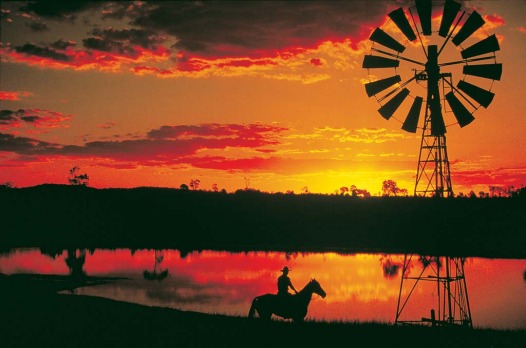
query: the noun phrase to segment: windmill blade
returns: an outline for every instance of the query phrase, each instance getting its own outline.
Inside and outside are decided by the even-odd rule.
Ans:
[[[487,108],[492,101],[494,97],[494,93],[469,83],[462,80],[457,84],[458,89],[464,92],[470,97],[484,107]]]
[[[447,37],[450,30],[451,26],[459,11],[461,7],[461,4],[453,0],[446,0],[444,7],[443,14],[439,30],[439,35],[442,37]]]
[[[369,55],[365,55],[364,58],[363,65],[362,63],[362,68],[372,69],[377,68],[383,68],[398,67],[399,65],[399,61],[397,60],[387,58],[379,56]]]
[[[379,80],[365,84],[366,92],[368,96],[369,97],[370,97],[388,88],[401,81],[401,77],[398,75],[396,75],[391,77]]]
[[[370,40],[378,43],[395,51],[402,53],[405,49],[405,47],[392,37],[380,28],[376,28],[370,37]]]
[[[476,56],[500,50],[499,44],[495,34],[490,36],[461,51],[462,58],[467,59]]]
[[[415,97],[415,98],[406,118],[406,119],[403,124],[402,129],[408,132],[415,133],[416,133],[419,117],[421,111],[421,107],[423,102],[423,98],[421,97]]]
[[[502,64],[482,64],[480,65],[465,65],[463,68],[463,73],[469,75],[476,76],[488,79],[496,80],[500,80],[502,73]]]
[[[405,88],[402,90],[395,96],[385,104],[378,110],[381,115],[387,120],[389,120],[397,109],[399,108],[402,103],[409,94],[409,89]]]
[[[464,127],[470,123],[475,119],[470,112],[466,108],[455,95],[452,91],[444,95],[449,104],[455,117],[459,123],[460,127]]]
[[[407,38],[410,42],[416,40],[416,36],[409,22],[402,9],[403,8],[398,8],[398,9],[391,12],[388,15],[395,24],[400,30]]]
[[[416,5],[418,16],[419,16],[423,34],[427,36],[432,34],[431,33],[431,0],[416,0]]]
[[[464,41],[477,30],[485,24],[485,22],[482,17],[478,12],[474,11],[468,18],[464,24],[459,31],[451,41],[457,46],[461,44]]]

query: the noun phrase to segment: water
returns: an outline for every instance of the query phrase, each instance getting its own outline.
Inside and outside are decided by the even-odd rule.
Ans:
[[[75,289],[74,294],[96,296],[151,306],[157,306],[208,313],[246,316],[253,298],[259,295],[276,292],[276,282],[282,268],[286,265],[291,269],[289,276],[298,291],[312,278],[316,278],[328,295],[325,299],[314,295],[306,319],[322,321],[382,322],[394,323],[400,287],[402,255],[365,254],[256,252],[238,253],[215,251],[204,251],[181,254],[179,250],[137,250],[121,249],[115,250],[97,249],[92,252],[85,250],[74,250],[42,253],[39,249],[19,249],[0,255],[0,272],[5,274],[24,273],[69,275],[86,274],[90,276],[123,278],[107,284]],[[526,260],[469,258],[464,265],[472,317],[474,326],[498,329],[526,329]],[[436,285],[419,285],[411,297],[411,303],[415,303],[414,309],[409,305],[403,314],[420,320],[422,309],[427,313],[436,302],[437,295]],[[422,266],[416,259],[410,270],[411,276],[421,272]]]

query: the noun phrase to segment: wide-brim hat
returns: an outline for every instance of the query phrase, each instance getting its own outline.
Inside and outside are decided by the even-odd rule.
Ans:
[[[282,272],[286,272],[287,270],[287,272],[291,270],[286,266],[280,271]]]

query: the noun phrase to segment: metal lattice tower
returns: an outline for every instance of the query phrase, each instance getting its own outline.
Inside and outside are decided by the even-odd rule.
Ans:
[[[450,173],[450,168],[446,145],[445,126],[443,119],[439,87],[442,79],[451,78],[451,73],[440,73],[440,69],[438,65],[437,45],[430,45],[427,52],[428,56],[428,61],[425,66],[425,70],[417,76],[417,80],[422,80],[427,81],[427,98],[420,150],[414,194],[416,196],[452,197],[453,195]]]

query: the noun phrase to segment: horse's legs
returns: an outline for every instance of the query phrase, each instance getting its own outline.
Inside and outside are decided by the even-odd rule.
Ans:
[[[263,311],[260,309],[258,309],[258,313],[260,318],[264,320],[270,320],[270,319],[272,316],[272,312],[268,311]]]

